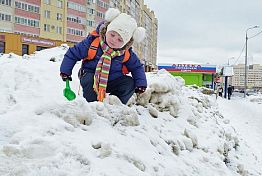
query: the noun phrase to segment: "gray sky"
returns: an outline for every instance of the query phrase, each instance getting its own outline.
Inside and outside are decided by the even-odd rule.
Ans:
[[[251,38],[248,41],[248,48],[249,64],[256,64],[257,63],[262,64],[262,33],[251,39],[252,36],[262,31],[262,0],[145,0],[145,4],[152,10],[154,10],[159,23],[158,40],[158,63],[179,63],[189,61],[202,64],[210,63],[211,64],[227,64],[228,60],[232,64],[244,63],[245,59],[245,49],[240,57],[241,52],[245,44],[245,32],[247,28],[257,25],[261,28],[250,29],[247,36]]]

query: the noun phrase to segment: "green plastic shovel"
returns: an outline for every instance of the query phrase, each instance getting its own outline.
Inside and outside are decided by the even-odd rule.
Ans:
[[[75,93],[72,91],[69,84],[69,80],[67,78],[66,83],[66,87],[63,91],[64,96],[70,101],[74,100],[76,97]]]

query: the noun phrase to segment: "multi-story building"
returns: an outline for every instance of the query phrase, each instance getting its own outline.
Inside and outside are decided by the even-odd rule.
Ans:
[[[134,43],[133,47],[136,52],[141,59],[145,66],[145,70],[147,71],[151,71],[157,69],[156,61],[157,57],[157,40],[158,22],[153,11],[152,11],[145,5],[143,0],[113,0],[112,2],[113,6],[110,7],[115,7],[126,13],[130,15],[135,19],[137,20],[138,26],[144,27],[146,30],[146,37],[144,41],[138,44],[139,43]]]
[[[262,65],[256,64],[252,65],[249,65],[247,69],[247,88],[252,89],[262,89]],[[234,66],[233,65],[234,75],[232,78],[232,84],[235,88],[240,89],[244,89],[245,83],[245,65],[243,64],[239,64]]]
[[[104,16],[105,18],[105,13],[109,7],[109,0],[96,0],[96,12],[95,21],[97,26],[102,20],[103,22]]]
[[[10,0],[0,0],[0,32],[13,32],[14,30],[14,22],[13,24],[14,18],[14,10],[16,10],[12,7],[14,6],[12,1]]]
[[[124,12],[125,1],[123,0],[110,0],[109,2],[109,6],[115,8],[119,9],[120,11]]]
[[[157,53],[157,37],[158,23],[153,11],[151,11],[144,5],[142,17],[142,22],[143,26],[146,30],[146,38],[142,44],[141,49],[139,52],[140,56],[141,55],[145,62],[145,68],[147,71],[151,71],[153,69],[157,69],[156,61]]]
[[[96,7],[95,0],[87,0],[87,6],[86,21],[87,19],[86,24],[86,31],[88,32],[92,31],[95,27],[96,25],[95,21],[96,15]]]
[[[87,10],[86,5],[86,1],[80,0],[68,0],[67,5],[67,35],[66,40],[72,42],[76,43],[82,40],[86,37],[86,14]]]
[[[40,27],[40,37],[44,38],[48,38],[53,40],[57,40],[66,41],[67,33],[66,34],[67,25],[66,21],[67,9],[67,1],[57,0],[43,0],[45,1],[41,1],[41,11],[40,22],[41,20]]]
[[[145,5],[143,0],[0,0],[0,52],[4,52],[6,53],[13,52],[20,55],[33,53],[34,51],[56,46],[66,42],[70,45],[79,42],[85,38],[104,18],[106,10],[110,7],[118,8],[120,11],[125,12],[135,18],[138,24],[146,29],[146,39],[140,43],[134,43],[133,47],[141,60],[145,65],[146,72],[157,68],[156,64],[157,48],[157,38],[158,22],[153,11],[152,11]]]

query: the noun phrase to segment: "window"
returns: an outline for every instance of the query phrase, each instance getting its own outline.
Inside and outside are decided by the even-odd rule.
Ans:
[[[84,24],[84,19],[83,18],[70,15],[70,16],[67,17],[67,21],[76,22],[74,23]]]
[[[91,15],[94,15],[95,14],[95,10],[91,8],[87,8],[87,13]]]
[[[29,45],[25,44],[22,44],[22,55],[27,54],[29,54]]]
[[[50,32],[50,25],[48,24],[44,24],[44,31],[49,32]]]
[[[93,21],[87,20],[87,26],[94,27],[95,26],[95,22]]]
[[[4,5],[11,6],[11,0],[0,0],[0,4]]]
[[[23,3],[24,2],[20,2],[16,1],[15,4],[15,8],[21,9],[26,11],[35,13],[39,13],[39,7],[37,6],[32,5]]]
[[[83,31],[76,29],[71,28],[67,28],[67,34],[75,35],[80,36],[84,36],[84,31]]]
[[[1,42],[0,40],[0,53],[5,53],[5,42]]]
[[[36,49],[36,51],[40,51],[48,48],[48,47],[37,46]]]
[[[17,17],[16,15],[15,19],[15,23],[23,25],[35,27],[39,27],[39,21],[37,20],[27,19],[29,18]]]
[[[97,5],[100,7],[107,9],[109,8],[109,4],[99,0],[97,0]]]
[[[50,4],[50,1],[52,0],[44,0],[45,5],[46,4]]]
[[[15,5],[15,7],[21,9],[21,2],[17,2],[16,0]]]
[[[62,2],[61,0],[57,0],[57,6],[58,8],[62,8],[63,3]]]
[[[11,21],[11,15],[7,15],[7,14],[0,13],[0,21]]]
[[[100,12],[97,11],[97,16],[103,19],[104,19],[104,15],[106,15],[104,13]]]
[[[18,34],[28,36],[35,37],[39,37],[39,34],[35,34],[31,33],[18,31],[14,31],[15,34]]]
[[[28,5],[28,11],[33,12],[34,12],[34,6],[30,5]]]
[[[68,8],[76,10],[82,12],[86,12],[86,10],[85,6],[72,2],[68,2],[67,7],[68,5]]]
[[[39,13],[40,12],[40,8],[39,7],[35,7],[34,10],[35,13]]]
[[[56,29],[56,33],[61,34],[62,34],[62,27],[58,27],[57,25]]]
[[[49,18],[50,20],[50,11],[46,10],[45,11],[45,18]]]
[[[57,14],[57,20],[62,21],[62,14],[58,13]]]

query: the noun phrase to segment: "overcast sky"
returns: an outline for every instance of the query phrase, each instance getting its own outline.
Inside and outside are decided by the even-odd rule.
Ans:
[[[197,63],[204,64],[208,63],[213,64],[227,64],[228,60],[232,64],[244,63],[245,59],[245,49],[240,57],[241,52],[245,44],[245,33],[247,28],[257,25],[261,27],[249,30],[248,31],[248,37],[251,37],[248,41],[248,48],[249,64],[256,64],[257,63],[262,64],[262,33],[251,39],[252,36],[262,31],[262,0],[145,0],[145,4],[152,10],[155,11],[155,14],[158,19],[159,30],[158,31],[158,63],[178,63],[190,61]]]

